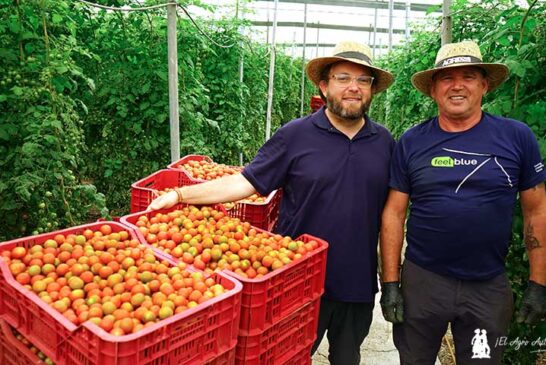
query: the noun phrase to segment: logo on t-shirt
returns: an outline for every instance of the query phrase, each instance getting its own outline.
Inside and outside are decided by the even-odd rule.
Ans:
[[[537,173],[541,172],[544,168],[544,164],[541,162],[536,164],[535,163],[534,168]]]
[[[510,187],[514,187],[509,175],[496,157],[491,154],[473,152],[442,148],[443,151],[464,156],[460,158],[456,158],[449,156],[441,156],[433,157],[431,161],[431,167],[452,168],[458,166],[472,166],[473,168],[461,181],[455,190],[456,194],[470,177],[476,173],[486,164],[490,161],[493,160],[502,171],[507,178],[507,182]],[[474,156],[481,158],[485,158],[485,160],[478,165],[478,160]]]
[[[452,167],[462,165],[477,165],[477,160],[475,159],[469,159],[459,158],[461,159],[454,158],[447,156],[441,156],[439,157],[434,157],[431,161],[431,165],[434,167]]]

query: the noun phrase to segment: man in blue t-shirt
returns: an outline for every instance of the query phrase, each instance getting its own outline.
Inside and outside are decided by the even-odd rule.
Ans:
[[[317,336],[312,352],[316,350],[326,331],[329,342],[329,360],[332,365],[358,365],[360,361],[360,347],[369,331],[377,288],[377,246],[381,214],[387,194],[390,157],[394,146],[394,140],[386,129],[369,119],[366,113],[374,95],[388,88],[394,79],[391,74],[373,65],[370,47],[352,42],[340,42],[335,48],[331,57],[319,57],[310,61],[306,69],[308,77],[317,86],[326,105],[313,114],[290,122],[279,129],[260,149],[253,161],[239,174],[197,185],[183,187],[176,192],[167,193],[150,204],[151,209],[174,206],[179,201],[195,204],[205,204],[238,200],[257,192],[266,195],[276,189],[283,188],[283,194],[276,232],[294,237],[307,233],[323,238],[329,243],[324,294],[321,299]]]
[[[487,363],[500,364],[503,350],[501,336],[506,336],[513,309],[513,296],[505,271],[505,260],[511,238],[512,217],[519,193],[524,219],[524,238],[530,261],[530,279],[517,320],[532,324],[542,316],[546,307],[546,196],[543,184],[546,174],[536,138],[524,123],[483,112],[481,108],[483,94],[496,88],[508,77],[508,68],[503,64],[483,63],[478,45],[472,41],[443,45],[438,53],[434,68],[416,73],[411,81],[418,90],[434,99],[438,108],[438,115],[408,130],[396,146],[391,165],[390,192],[382,217],[381,237],[382,283],[381,305],[386,319],[394,323],[393,336],[402,364],[433,365],[449,322],[453,334],[458,364],[474,363],[478,359],[489,359]],[[406,212],[410,202],[410,213],[407,224],[405,261],[400,275],[399,270]]]

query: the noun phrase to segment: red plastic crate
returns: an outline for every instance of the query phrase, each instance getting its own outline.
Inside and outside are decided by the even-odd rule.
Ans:
[[[236,346],[233,347],[233,348],[213,359],[209,361],[208,361],[203,365],[233,365],[235,362]]]
[[[281,197],[282,199],[282,190],[280,189],[274,191],[269,194],[264,203],[240,202],[236,203],[232,209],[227,210],[229,216],[240,219],[242,221],[248,222],[255,227],[269,231],[273,231],[278,219]]]
[[[158,196],[157,192],[169,188],[192,185],[201,183],[206,181],[192,179],[182,170],[168,170],[160,170],[132,184],[131,189],[131,213],[145,211],[152,200]],[[263,203],[240,202],[235,204],[233,208],[227,210],[228,215],[249,222],[256,227],[272,231],[277,221],[282,194],[282,190],[271,192]]]
[[[10,326],[4,321],[0,319],[0,364],[5,365],[44,365],[44,362],[38,358],[38,356],[34,353],[15,337]]]
[[[164,169],[156,172],[147,177],[136,182],[131,185],[131,213],[145,211],[149,204],[158,196],[157,191],[165,190],[167,188],[171,188],[192,185],[200,183],[201,181],[191,179],[183,170],[170,170]]]
[[[301,360],[307,358],[311,359],[310,348],[308,347],[314,343],[316,336],[320,303],[320,298],[318,298],[287,315],[280,321],[276,324],[256,335],[250,336],[239,336],[236,351],[236,364],[254,365],[293,364],[301,365]],[[301,356],[302,351],[306,351],[305,356]]]
[[[24,336],[39,348],[58,365],[122,365],[203,364],[232,348],[236,343],[237,331],[240,309],[241,283],[220,273],[215,274],[216,280],[230,291],[222,295],[157,323],[134,334],[116,337],[88,322],[80,326],[75,325],[15,280],[4,261],[0,259],[0,317],[13,326]],[[53,237],[57,234],[80,234],[86,229],[98,230],[103,224],[109,224],[114,232],[126,230],[136,239],[135,232],[120,223],[112,222],[101,222],[14,240],[0,244],[0,252],[17,246],[30,247]]]
[[[254,335],[274,324],[299,307],[321,296],[324,290],[324,283],[326,270],[327,242],[311,235],[305,234],[295,239],[305,242],[316,240],[319,244],[317,249],[307,254],[299,260],[293,262],[260,278],[249,279],[227,270],[223,272],[243,283],[240,326],[239,327],[239,335]],[[145,242],[144,237],[135,225],[140,216],[145,215],[149,218],[158,213],[166,213],[179,207],[155,211],[135,213],[121,218],[121,222],[134,229],[141,242]],[[151,248],[159,255],[173,262],[181,261],[166,253],[159,248]]]
[[[313,346],[314,342],[301,350],[297,353],[291,358],[290,359],[286,359],[283,364],[286,365],[311,365],[312,363],[311,351]]]
[[[180,176],[170,175],[159,176],[154,174],[132,185],[132,189],[131,212],[144,211],[153,198],[153,191],[150,189],[161,190],[167,187],[183,186],[196,184],[208,181],[192,178],[186,170],[175,167],[190,161],[198,161],[205,160],[209,162],[214,162],[210,157],[202,155],[188,155],[177,161],[167,166],[171,170],[181,172]],[[228,214],[233,217],[239,218],[243,221],[249,222],[254,226],[265,230],[272,231],[278,219],[282,190],[278,189],[269,194],[264,203],[236,203],[234,207],[228,210]],[[148,196],[140,198],[146,193],[142,192],[134,192],[136,188],[149,188],[148,192]],[[135,205],[133,210],[133,200]],[[133,194],[137,195],[134,199]],[[151,187],[154,185],[158,187]]]
[[[239,335],[247,336],[257,334],[282,320],[302,306],[318,298],[323,294],[326,269],[327,242],[305,233],[296,239],[305,242],[315,240],[319,243],[319,247],[299,260],[293,262],[260,278],[248,279],[228,270],[223,271],[243,284],[241,308],[241,316],[239,328]]]

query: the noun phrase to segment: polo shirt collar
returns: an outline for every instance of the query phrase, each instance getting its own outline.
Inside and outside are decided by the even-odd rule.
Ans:
[[[315,113],[312,123],[319,128],[333,132],[340,133],[331,123],[326,115],[325,111],[326,107],[324,106]],[[377,127],[366,114],[365,117],[365,125],[358,132],[353,139],[372,135],[378,133]]]

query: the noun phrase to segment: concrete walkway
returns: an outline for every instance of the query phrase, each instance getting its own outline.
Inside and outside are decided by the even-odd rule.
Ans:
[[[399,365],[399,360],[398,353],[392,341],[392,324],[384,320],[379,303],[380,295],[376,295],[376,304],[374,308],[374,315],[369,334],[361,347],[361,365]],[[312,365],[325,365],[329,364],[327,357],[328,355],[328,342],[325,335],[317,351],[313,357]],[[436,365],[441,365],[437,359]]]

